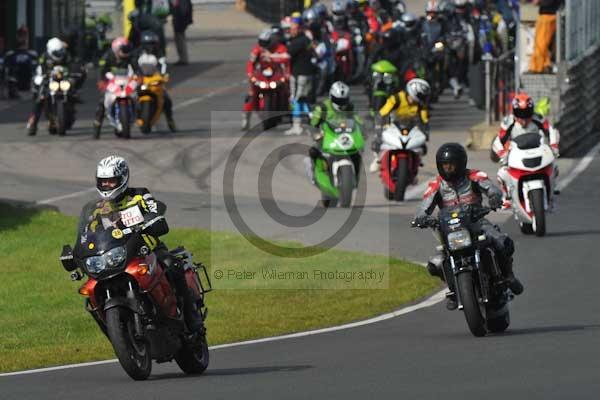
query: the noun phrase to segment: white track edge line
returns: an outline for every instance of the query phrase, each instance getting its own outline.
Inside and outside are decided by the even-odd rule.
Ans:
[[[597,154],[600,150],[600,143],[597,143],[579,162],[569,173],[564,179],[560,180],[557,184],[557,189],[562,190],[574,181],[580,174],[586,170],[594,159]]]
[[[213,350],[257,344],[315,335],[358,327],[372,324],[410,313],[420,309],[432,306],[442,301],[445,297],[446,290],[443,289],[419,303],[399,309],[395,311],[364,320],[331,327],[289,334],[246,341],[210,346],[208,350]],[[5,377],[32,374],[67,369],[99,365],[118,362],[116,359],[73,364],[52,367],[5,373],[0,373],[0,377]]]

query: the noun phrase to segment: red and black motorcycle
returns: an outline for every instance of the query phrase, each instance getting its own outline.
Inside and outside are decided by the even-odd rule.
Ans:
[[[175,360],[181,369],[187,374],[201,374],[209,365],[209,353],[205,332],[191,332],[184,321],[182,303],[169,280],[165,269],[146,245],[146,240],[154,240],[143,235],[142,230],[156,222],[145,221],[137,205],[121,212],[112,202],[106,201],[100,207],[94,202],[84,208],[81,217],[77,242],[74,249],[67,245],[63,247],[61,258],[64,268],[71,273],[71,280],[81,280],[86,274],[89,279],[79,288],[79,293],[86,298],[85,306],[111,343],[121,365],[128,375],[135,380],[144,380],[151,374],[152,360],[160,363]],[[204,305],[204,295],[212,289],[206,270],[202,264],[193,262],[191,253],[180,247],[170,252],[184,265],[186,281],[195,298],[199,313],[205,318],[207,311]],[[157,202],[162,213],[166,208],[163,203]],[[197,271],[203,275],[202,281]]]
[[[353,57],[352,36],[349,32],[340,32],[336,31],[332,33],[331,41],[335,50],[335,63],[336,65],[334,75],[334,81],[341,81],[349,83],[353,74],[352,68],[354,63]]]
[[[281,112],[289,112],[289,84],[287,76],[283,71],[279,71],[280,68],[267,67],[255,70],[254,74],[251,78],[251,82],[256,86],[254,92],[256,96],[254,100],[257,110],[262,120],[263,130],[267,130],[276,126],[281,120]]]

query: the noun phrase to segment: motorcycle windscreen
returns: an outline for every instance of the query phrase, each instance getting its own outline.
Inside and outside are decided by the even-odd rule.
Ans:
[[[93,201],[87,204],[81,212],[78,229],[78,235],[74,250],[74,256],[79,259],[100,255],[116,247],[123,246],[127,241],[127,235],[123,232],[126,228],[123,224],[120,211],[113,201]]]

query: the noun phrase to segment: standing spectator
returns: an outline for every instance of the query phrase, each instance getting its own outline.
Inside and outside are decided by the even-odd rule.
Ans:
[[[284,132],[285,135],[301,135],[304,131],[302,125],[302,116],[308,114],[310,110],[308,103],[311,91],[311,86],[315,72],[315,67],[312,61],[314,54],[314,44],[302,25],[302,18],[299,12],[292,13],[292,21],[290,27],[290,31],[291,39],[288,46],[288,52],[291,58],[291,73],[290,84],[292,112],[292,127]]]
[[[174,38],[179,58],[179,61],[174,65],[186,65],[189,63],[186,40],[185,31],[189,25],[193,24],[193,15],[192,4],[190,0],[171,0],[171,5],[172,21],[174,33]]]
[[[550,46],[554,38],[556,30],[556,13],[563,4],[564,0],[534,0],[534,4],[539,5],[539,15],[536,22],[535,33],[535,40],[534,51],[529,68],[530,72],[537,73],[542,73],[551,70],[552,64],[550,54]]]

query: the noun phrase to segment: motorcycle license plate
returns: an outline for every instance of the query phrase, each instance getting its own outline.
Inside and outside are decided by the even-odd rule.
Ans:
[[[126,227],[131,227],[139,224],[144,222],[144,218],[138,206],[137,205],[121,211],[120,212],[121,220]]]

